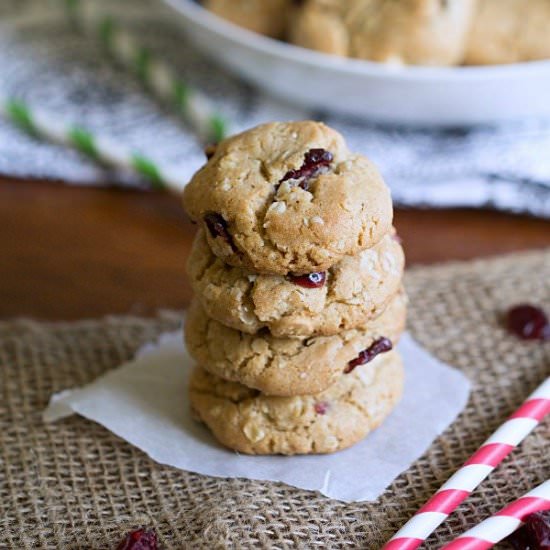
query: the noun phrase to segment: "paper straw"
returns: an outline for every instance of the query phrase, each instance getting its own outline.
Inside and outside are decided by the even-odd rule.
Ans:
[[[429,536],[466,498],[537,425],[550,411],[550,377],[548,377],[509,418],[506,422],[497,429],[466,462],[384,546],[382,550],[412,550],[421,545]]]
[[[228,121],[214,107],[204,94],[190,86],[177,76],[169,65],[157,57],[145,46],[113,16],[102,9],[97,1],[77,0],[64,0],[67,11],[73,21],[88,33],[97,37],[117,61],[132,72],[160,99],[171,104],[193,127],[205,143],[217,143],[228,135]]]
[[[533,513],[550,509],[550,479],[515,501],[509,504],[494,515],[486,519],[451,542],[443,546],[442,550],[485,550],[504,539],[520,527],[526,517]]]
[[[126,148],[117,141],[107,137],[95,135],[82,126],[68,123],[53,114],[30,108],[24,101],[17,99],[4,99],[0,96],[0,114],[29,133],[59,144],[75,148],[97,162],[124,170],[136,173],[150,181],[153,187],[157,189],[167,189],[179,193],[183,188],[187,180],[185,175],[179,173],[177,169],[163,167],[142,153]]]

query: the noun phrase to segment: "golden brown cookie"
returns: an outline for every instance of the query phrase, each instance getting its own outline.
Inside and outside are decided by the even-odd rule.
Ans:
[[[239,452],[250,454],[282,454],[286,455],[330,453],[353,445],[382,423],[385,418],[394,408],[402,393],[404,374],[401,359],[396,351],[377,356],[368,366],[341,377],[335,384],[320,394],[290,397],[269,397],[240,384],[226,381],[199,368],[195,370],[191,378],[189,391],[191,406],[198,419],[205,423],[222,444]]]
[[[192,219],[203,224],[211,250],[226,263],[264,274],[303,274],[326,270],[347,255],[354,255],[376,244],[391,228],[393,214],[390,193],[375,167],[364,157],[350,152],[340,134],[321,123],[304,121],[265,124],[221,142],[206,165],[198,171],[184,190],[183,199],[184,207]]]
[[[354,256],[347,256],[326,271],[307,276],[297,277],[274,275],[260,275],[226,264],[211,252],[203,232],[199,231],[195,240],[188,263],[188,272],[192,286],[207,315],[229,327],[248,333],[254,333],[265,327],[276,337],[297,336],[330,335],[365,324],[370,319],[377,317],[400,288],[404,265],[403,250],[393,233],[385,236],[377,245]]]
[[[475,16],[468,42],[465,60],[467,64],[498,64],[550,58],[550,0],[479,0],[478,9]]]
[[[285,33],[289,10],[293,0],[203,0],[204,7],[219,16],[237,25],[252,31],[275,38],[281,38]]]
[[[397,341],[405,326],[406,314],[406,299],[404,293],[399,293],[390,303],[382,315],[359,328],[343,331],[336,335],[305,338],[276,338],[264,330],[252,335],[230,328],[208,317],[197,301],[192,304],[187,314],[185,326],[185,340],[189,353],[204,369],[227,380],[238,382],[269,395],[288,396],[318,393],[325,390],[344,374],[366,363],[379,353],[387,352]]]
[[[290,25],[290,40],[297,45],[331,54],[391,63],[430,65],[453,65],[462,61],[475,0],[305,0],[302,7],[292,18]]]

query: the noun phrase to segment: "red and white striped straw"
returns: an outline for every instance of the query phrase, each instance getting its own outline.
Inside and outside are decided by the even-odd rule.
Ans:
[[[502,540],[519,528],[526,517],[533,513],[550,509],[550,479],[543,483],[517,500],[509,504],[494,515],[486,519],[451,542],[442,547],[442,550],[486,550]]]
[[[385,545],[382,550],[412,550],[418,548],[429,536],[470,494],[498,465],[537,425],[550,411],[550,377],[548,377],[509,418],[506,422],[497,429],[465,463]]]

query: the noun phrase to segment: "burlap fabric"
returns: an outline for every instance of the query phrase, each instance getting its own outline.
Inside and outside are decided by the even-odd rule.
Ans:
[[[408,471],[402,474],[376,503],[343,504],[309,492],[274,483],[211,478],[160,466],[98,425],[76,416],[52,425],[43,425],[40,415],[52,393],[86,383],[131,357],[137,347],[179,324],[177,313],[164,313],[153,319],[121,317],[67,324],[47,324],[24,321],[0,323],[0,409],[0,548],[112,549],[126,530],[138,525],[155,526],[166,548],[378,548],[519,403],[550,373],[550,344],[522,343],[501,329],[498,316],[512,303],[527,300],[550,305],[550,250],[485,261],[409,270],[406,282],[411,298],[410,328],[415,337],[441,359],[462,369],[475,384],[470,402],[461,416]],[[540,482],[550,475],[550,422],[544,422],[524,443],[432,537],[426,547],[434,548]]]

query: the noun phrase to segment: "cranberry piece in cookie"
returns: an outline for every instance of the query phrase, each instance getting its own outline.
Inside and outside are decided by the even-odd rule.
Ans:
[[[219,237],[226,241],[228,244],[232,245],[232,241],[231,236],[228,230],[227,223],[221,215],[214,212],[210,212],[204,216],[204,220],[209,230],[211,235],[215,238]]]
[[[321,148],[313,148],[304,154],[304,160],[302,166],[298,169],[289,170],[279,182],[279,184],[289,180],[299,180],[298,186],[307,191],[309,188],[309,181],[313,178],[327,171],[333,161],[333,155],[332,153]]]
[[[345,375],[351,372],[357,367],[365,364],[373,360],[378,354],[390,351],[393,347],[392,342],[387,338],[383,337],[378,339],[366,349],[360,352],[356,358],[350,361],[344,371]]]
[[[208,160],[209,160],[213,157],[215,153],[217,148],[216,144],[210,143],[212,144],[207,144],[204,149],[204,153],[207,159]]]
[[[315,412],[319,415],[325,415],[330,407],[329,403],[325,401],[320,401],[315,403],[314,408]]]
[[[288,277],[289,281],[301,287],[314,289],[315,288],[320,288],[324,286],[326,279],[326,272],[315,272],[310,274],[302,275],[291,275]]]

